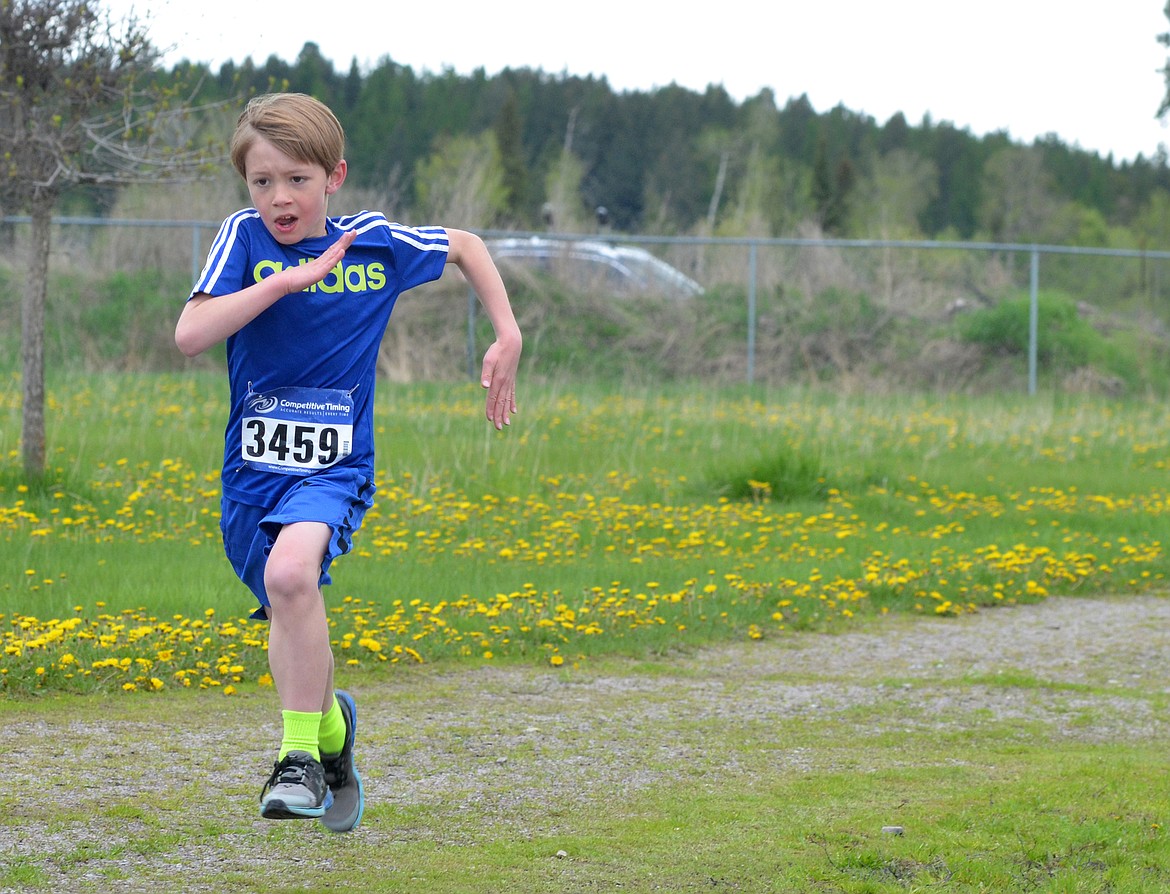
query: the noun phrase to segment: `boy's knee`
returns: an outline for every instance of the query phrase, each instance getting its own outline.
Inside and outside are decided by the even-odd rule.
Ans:
[[[313,596],[317,593],[320,574],[319,566],[298,556],[282,556],[272,555],[265,564],[264,579],[265,589],[270,601],[275,604],[293,602],[300,598]]]

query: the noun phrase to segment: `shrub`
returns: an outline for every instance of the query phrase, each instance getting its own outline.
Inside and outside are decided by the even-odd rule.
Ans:
[[[1079,315],[1075,302],[1063,295],[1041,292],[1038,296],[1037,356],[1039,361],[1054,369],[1070,369],[1086,365],[1106,354],[1104,337]],[[994,307],[980,310],[959,318],[959,334],[964,341],[977,344],[995,353],[1026,356],[1029,348],[1030,312],[1030,297],[1025,296],[1002,301]]]

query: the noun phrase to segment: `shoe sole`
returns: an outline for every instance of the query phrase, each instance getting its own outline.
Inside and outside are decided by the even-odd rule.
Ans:
[[[351,784],[337,792],[330,791],[333,796],[332,807],[320,816],[323,823],[331,832],[342,833],[352,831],[358,827],[364,813],[364,786],[355,766],[352,767]],[[357,716],[356,702],[347,692],[340,689],[337,693],[338,700],[348,709],[351,725],[347,731],[350,735],[352,740],[356,740]],[[352,748],[353,741],[347,743]]]
[[[288,804],[280,799],[273,799],[266,802],[261,806],[261,818],[278,820],[283,819],[306,819],[321,818],[333,806],[334,800],[331,792],[326,795],[325,803],[318,807],[302,807]]]
[[[364,812],[364,790],[360,776],[355,768],[350,779],[354,784],[334,794],[333,806],[321,816],[323,824],[332,832],[341,833],[352,831],[358,827]]]

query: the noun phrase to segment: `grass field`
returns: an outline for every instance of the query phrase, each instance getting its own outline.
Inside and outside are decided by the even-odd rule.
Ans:
[[[372,803],[361,831],[342,838],[257,820],[254,805],[275,733],[262,626],[246,621],[252,602],[223,559],[217,526],[224,387],[216,375],[74,377],[50,383],[50,475],[31,487],[20,476],[18,386],[11,378],[0,392],[0,713],[10,734],[10,782],[0,800],[0,891],[546,891],[1145,892],[1170,886],[1164,784],[1166,695],[1156,656],[1136,642],[1144,619],[1092,598],[1104,593],[1143,600],[1158,630],[1168,561],[1162,544],[1170,425],[1160,405],[1079,398],[837,396],[826,392],[620,391],[545,385],[526,394],[514,426],[498,435],[481,421],[478,387],[384,387],[379,397],[379,500],[327,593],[342,682],[363,698],[362,756]],[[1059,639],[1061,605],[1075,605],[1077,629],[1107,628],[1113,646],[1086,655]],[[1029,623],[1008,606],[1054,609]],[[1001,632],[1024,636],[1006,652]]]
[[[811,392],[662,391],[635,393],[545,386],[526,396],[515,424],[501,435],[482,422],[477,386],[384,387],[379,396],[379,497],[350,555],[338,561],[328,595],[339,658],[356,672],[398,662],[503,661],[573,664],[601,655],[647,655],[719,641],[784,636],[886,612],[951,615],[1058,594],[1149,591],[1162,588],[1169,561],[1162,543],[1170,426],[1159,404],[1051,397],[847,397]],[[224,396],[217,376],[97,376],[56,382],[50,390],[50,474],[31,488],[19,474],[19,390],[11,379],[0,399],[0,609],[6,655],[0,685],[8,691],[244,687],[266,682],[265,627],[246,621],[253,604],[222,556],[217,522]]]

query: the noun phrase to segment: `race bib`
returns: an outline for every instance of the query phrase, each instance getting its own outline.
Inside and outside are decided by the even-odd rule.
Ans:
[[[250,392],[246,399],[241,432],[243,462],[254,469],[285,474],[306,475],[332,465],[351,453],[353,436],[354,404],[352,392],[330,389],[284,387],[264,393]]]

